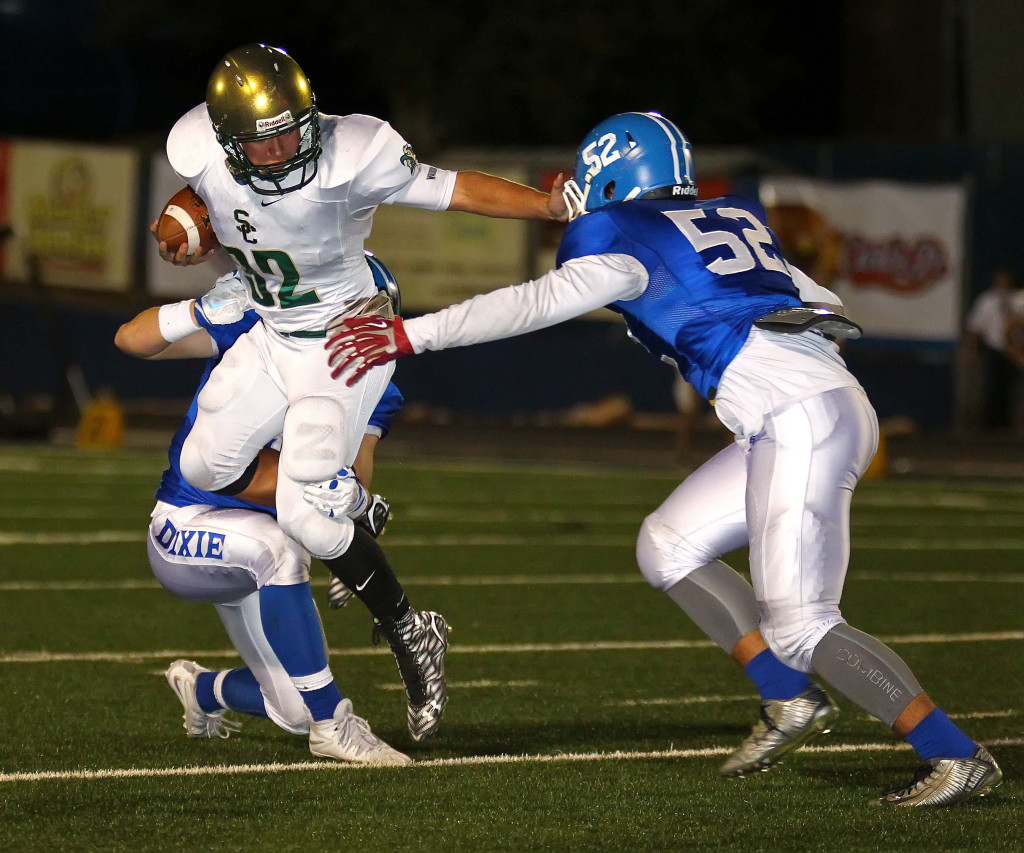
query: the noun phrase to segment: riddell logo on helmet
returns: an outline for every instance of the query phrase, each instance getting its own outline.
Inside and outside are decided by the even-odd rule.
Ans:
[[[293,121],[290,110],[285,110],[284,112],[274,117],[259,119],[256,120],[256,130],[261,133],[266,131],[275,129],[290,123]]]

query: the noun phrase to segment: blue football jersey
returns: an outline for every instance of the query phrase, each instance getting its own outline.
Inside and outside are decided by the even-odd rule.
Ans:
[[[746,341],[754,321],[773,311],[801,304],[796,286],[782,256],[776,236],[764,224],[764,211],[758,202],[734,195],[706,201],[646,200],[613,204],[575,219],[567,228],[558,252],[558,266],[571,259],[600,254],[626,254],[643,263],[650,281],[642,296],[607,306],[623,315],[631,334],[654,354],[674,360],[685,379],[706,398],[712,399],[722,374]]]
[[[164,472],[156,496],[157,500],[176,506],[205,505],[228,508],[240,508],[277,515],[273,509],[236,498],[205,491],[193,487],[183,477],[180,470],[180,453],[184,442],[195,422],[199,395],[222,356],[239,337],[249,331],[259,320],[259,316],[252,310],[246,312],[242,320],[234,324],[224,325],[211,324],[197,312],[198,321],[212,336],[217,346],[218,355],[208,359],[197,389],[182,423],[172,439],[169,450],[169,466]],[[370,419],[370,423],[381,429],[383,435],[387,435],[394,419],[404,404],[402,395],[393,383],[389,383]]]

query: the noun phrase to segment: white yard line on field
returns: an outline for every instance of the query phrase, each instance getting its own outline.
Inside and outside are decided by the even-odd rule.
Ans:
[[[550,573],[546,574],[447,575],[404,575],[401,582],[406,586],[452,587],[481,587],[575,585],[642,585],[647,583],[638,571],[629,573],[573,574]],[[996,584],[1024,584],[1024,573],[944,572],[880,572],[856,570],[847,576],[847,582],[882,582]],[[160,585],[151,577],[114,580],[85,580],[75,579],[42,581],[30,580],[14,580],[0,581],[0,592],[50,592],[140,590],[160,590]],[[319,575],[310,581],[315,588],[327,586],[327,578]]]
[[[432,536],[389,535],[383,543],[386,548],[407,547],[570,547],[635,548],[635,536],[632,532],[628,534],[596,536],[583,533],[575,535],[523,534],[436,535]],[[1014,537],[965,539],[903,538],[878,538],[856,537],[854,550],[911,551],[942,551],[953,552],[976,551],[1024,551],[1024,538]],[[115,543],[141,543],[147,539],[144,530],[104,530],[72,533],[11,531],[0,533],[0,546],[101,545]]]
[[[447,681],[448,689],[510,688],[537,687],[541,682],[534,680],[515,680],[503,681],[483,679],[470,681]],[[388,691],[404,691],[406,687],[402,684],[385,683],[376,685],[378,689]]]
[[[714,695],[665,698],[634,699],[620,700],[605,703],[611,705],[625,707],[658,706],[668,706],[721,703],[726,702],[758,700],[757,694],[743,694],[739,695]]]
[[[370,770],[391,769],[337,762],[307,761],[305,762],[234,765],[193,766],[157,768],[120,768],[88,770],[1,773],[0,783],[167,777],[184,777],[337,770]],[[674,749],[650,751],[625,751],[523,755],[489,755],[415,761],[410,768],[436,768],[490,765],[576,763],[647,760],[679,760],[718,757],[730,754],[735,747],[710,747],[695,749]],[[909,750],[906,743],[865,743],[861,744],[840,744],[804,747],[802,753],[825,754],[860,752],[889,752]],[[990,746],[1024,746],[1024,738],[1006,738],[987,741]]]
[[[716,648],[710,640],[666,640],[662,641],[604,641],[548,643],[456,645],[449,648],[448,654],[499,654],[599,652],[604,651],[669,650],[687,650]],[[234,658],[238,654],[232,649],[207,650],[164,650],[113,652],[108,651],[94,652],[12,651],[0,654],[0,663],[104,662],[135,663],[157,659],[196,658]],[[1024,631],[978,632],[954,634],[924,634],[878,637],[882,642],[899,645],[993,642],[1011,642],[1024,640]],[[389,649],[376,647],[331,649],[331,657],[358,657],[390,654]]]

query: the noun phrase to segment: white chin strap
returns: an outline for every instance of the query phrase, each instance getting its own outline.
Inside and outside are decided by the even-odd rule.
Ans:
[[[585,190],[581,190],[573,178],[564,183],[562,195],[569,213],[569,222],[587,212],[586,203],[591,187],[590,183],[586,184]],[[622,201],[636,199],[642,192],[641,187],[636,186],[625,197]]]

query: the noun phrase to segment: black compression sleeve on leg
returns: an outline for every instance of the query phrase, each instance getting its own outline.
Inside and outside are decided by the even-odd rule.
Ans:
[[[397,620],[410,609],[408,600],[384,553],[370,532],[357,523],[354,532],[353,541],[347,550],[340,556],[323,560],[332,574],[344,583],[367,607],[377,620]]]
[[[251,462],[239,478],[221,489],[214,490],[212,493],[227,496],[234,496],[239,494],[247,488],[251,483],[256,473],[259,463],[259,458],[257,455]]]

